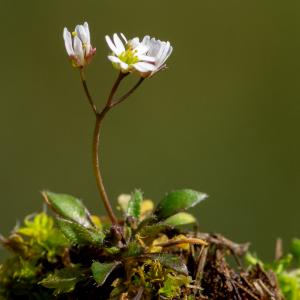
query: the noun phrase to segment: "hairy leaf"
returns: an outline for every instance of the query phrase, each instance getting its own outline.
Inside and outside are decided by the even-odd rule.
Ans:
[[[132,194],[130,199],[128,203],[127,214],[129,216],[136,218],[137,220],[140,218],[141,210],[141,204],[143,200],[143,196],[141,191],[139,190],[135,190]]]
[[[174,255],[166,253],[162,253],[160,254],[147,254],[147,257],[151,258],[153,260],[157,260],[164,266],[168,268],[172,269],[177,272],[186,275],[188,275],[188,270],[186,265],[183,261],[181,257],[177,255]]]
[[[68,267],[59,270],[55,270],[55,272],[50,274],[45,278],[41,281],[38,283],[40,284],[47,288],[54,289],[54,295],[56,296],[64,293],[68,293],[74,290],[76,285],[79,281],[83,279],[83,277],[82,270],[78,267]]]
[[[101,286],[102,285],[103,285],[106,280],[111,273],[115,268],[121,264],[120,262],[105,263],[101,263],[96,261],[92,264],[91,268],[94,280]]]
[[[89,216],[89,213],[87,209],[80,200],[70,195],[53,193],[51,192],[43,192],[42,194],[48,205],[59,215],[64,218],[75,222],[83,226],[88,227],[94,227]]]
[[[173,191],[167,194],[159,203],[154,213],[157,216],[158,220],[163,220],[169,217],[178,213],[179,212],[187,210],[189,208],[194,206],[206,198],[207,198],[207,195],[193,190],[187,189]]]
[[[87,228],[81,225],[71,221],[59,218],[58,220],[57,218],[57,223],[61,231],[65,236],[72,244],[81,245],[88,244],[97,245],[101,245],[103,242],[104,238],[104,234],[101,230],[93,228]]]
[[[158,224],[148,225],[147,225],[141,228],[139,232],[139,234],[140,238],[144,239],[148,239],[150,238],[154,239],[159,233],[164,232],[167,228],[171,228],[170,227],[168,224],[160,223],[156,223]]]
[[[197,222],[196,218],[191,214],[184,212],[180,212],[166,219],[163,223],[172,226],[176,226],[192,224]]]
[[[129,243],[127,250],[124,254],[124,256],[129,257],[135,257],[140,255],[143,251],[143,250],[140,244],[136,241],[133,241]]]

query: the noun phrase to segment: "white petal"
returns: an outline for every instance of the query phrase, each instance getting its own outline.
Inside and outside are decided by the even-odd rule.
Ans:
[[[149,46],[150,38],[150,37],[151,36],[148,35],[144,36],[144,37],[142,41],[142,43],[146,45],[147,46]]]
[[[129,67],[129,65],[121,61],[120,64],[120,66],[123,71],[127,71]]]
[[[173,48],[174,47],[170,46],[169,50],[166,56],[166,61],[172,53],[173,52]]]
[[[117,55],[121,54],[121,53],[118,49],[114,44],[111,39],[107,34],[105,37],[105,38],[108,45],[111,50]]]
[[[108,59],[113,62],[116,63],[121,63],[122,62],[118,57],[110,55],[109,57],[108,55]]]
[[[84,22],[84,25],[82,26],[84,26],[87,38],[87,43],[90,44],[90,33],[89,26],[87,22]]]
[[[159,51],[160,47],[160,42],[159,42],[152,38],[150,42],[149,43],[149,50],[147,54],[150,56],[156,57]]]
[[[137,50],[137,55],[141,55],[146,53],[149,49],[148,46],[145,45],[140,43],[140,44],[137,45],[134,49],[136,52]]]
[[[169,51],[170,47],[170,43],[168,41],[164,46],[162,52],[161,51],[161,56],[158,58],[160,63],[161,64],[162,64],[166,61],[168,57],[167,55]]]
[[[80,64],[83,65],[84,65],[84,54],[81,40],[76,36],[74,38],[74,50],[75,54],[79,60]]]
[[[173,50],[173,48],[170,44],[167,52],[166,54],[165,52],[165,57],[163,63],[168,59],[171,54]]]
[[[151,72],[155,70],[157,68],[152,64],[151,64],[144,62],[139,62],[133,65],[133,67],[137,70],[141,72]]]
[[[129,41],[130,46],[134,49],[140,44],[139,42],[139,38],[137,37],[134,38]]]
[[[137,56],[140,61],[155,62],[156,59],[154,57],[146,55],[137,55]]]
[[[127,39],[123,33],[120,33],[121,36],[126,44],[127,44],[128,40],[127,42]]]
[[[117,34],[115,33],[113,36],[114,43],[115,45],[121,53],[125,51],[125,48],[122,42]]]
[[[156,63],[157,65],[161,65],[163,60],[162,55],[163,54],[165,50],[166,44],[165,42],[160,42],[160,47],[156,56]]]
[[[67,52],[69,56],[74,55],[74,52],[72,44],[72,38],[70,33],[65,26],[63,33],[63,36],[65,44],[65,47]]]
[[[88,42],[88,38],[86,34],[86,32],[84,26],[80,25],[77,25],[75,29],[76,32],[81,41],[85,44]]]

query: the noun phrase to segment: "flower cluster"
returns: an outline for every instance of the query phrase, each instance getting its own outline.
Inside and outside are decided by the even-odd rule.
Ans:
[[[134,72],[145,78],[153,76],[156,73],[166,67],[166,61],[173,51],[173,47],[171,46],[169,41],[165,42],[165,41],[158,40],[147,35],[141,40],[137,37],[127,40],[124,34],[120,33],[120,37],[115,33],[111,39],[108,35],[105,38],[108,45],[112,52],[107,58],[112,62],[113,66],[118,69],[123,73]],[[74,67],[84,67],[90,62],[96,51],[96,49],[91,46],[89,27],[86,21],[83,25],[77,25],[74,32],[71,34],[65,27],[64,30],[63,35],[65,43],[65,47]]]
[[[93,48],[90,41],[90,34],[89,27],[87,21],[82,25],[77,25],[72,33],[72,34],[68,31],[66,27],[64,28],[63,35],[66,50],[71,60],[74,67],[83,67],[89,63],[96,52],[96,48]],[[71,39],[73,35],[73,40]]]
[[[106,36],[106,40],[108,45],[112,51],[112,55],[107,56],[111,60],[114,66],[119,69],[124,73],[136,71],[143,77],[148,77],[153,75],[165,67],[165,63],[168,58],[171,54],[173,49],[169,42],[165,42],[148,37],[150,36],[145,36],[141,42],[138,37],[136,37],[128,41],[122,33],[120,34],[123,39],[124,43],[122,41],[116,33],[113,36],[113,40],[108,36]]]

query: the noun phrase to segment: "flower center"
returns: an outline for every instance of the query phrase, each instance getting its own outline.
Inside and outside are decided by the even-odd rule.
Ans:
[[[124,51],[118,56],[120,60],[129,65],[131,65],[138,62],[139,61],[138,56],[136,56],[137,51],[130,48],[129,48]]]

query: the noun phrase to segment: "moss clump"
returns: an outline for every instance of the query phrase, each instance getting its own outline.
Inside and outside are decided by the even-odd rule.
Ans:
[[[119,197],[119,209],[123,216],[116,225],[109,225],[106,219],[91,215],[80,200],[70,196],[45,192],[43,196],[54,213],[53,217],[44,212],[27,217],[21,227],[15,229],[8,238],[2,238],[2,244],[13,254],[0,267],[0,292],[4,299],[154,299],[284,299],[283,294],[287,299],[294,300],[299,299],[299,270],[288,271],[291,261],[292,254],[278,259],[271,265],[264,264],[248,252],[248,244],[236,244],[219,235],[212,235],[183,229],[182,225],[194,224],[196,219],[184,210],[198,203],[205,198],[203,194],[189,190],[182,190],[167,194],[158,205],[156,209],[151,201],[143,198],[141,191],[136,191],[130,196]],[[299,241],[293,241],[293,254],[297,262],[300,256]],[[228,264],[227,259],[229,255],[236,259],[236,264]],[[178,207],[173,204],[180,198]]]

